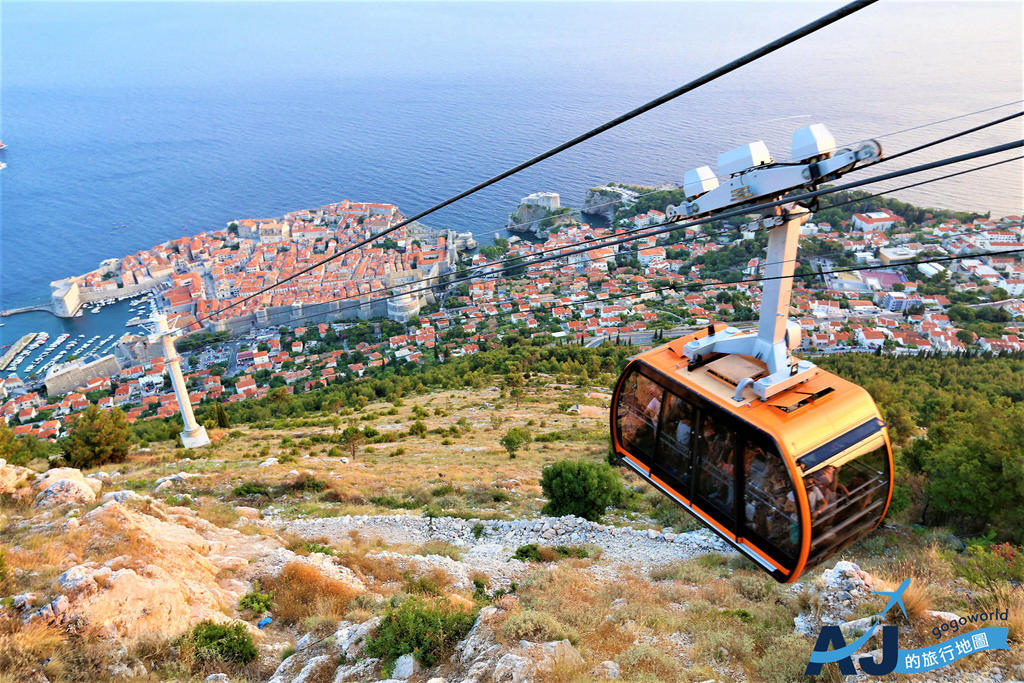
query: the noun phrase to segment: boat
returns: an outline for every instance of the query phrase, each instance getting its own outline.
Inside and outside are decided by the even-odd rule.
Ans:
[[[90,311],[93,314],[97,314],[101,312],[101,310],[100,308],[96,308]]]
[[[6,149],[6,145],[1,141],[0,142],[0,150]]]

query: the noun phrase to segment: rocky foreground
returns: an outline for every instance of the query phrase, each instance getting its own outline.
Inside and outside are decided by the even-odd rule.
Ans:
[[[15,584],[33,587],[3,599],[0,616],[9,625],[0,637],[0,680],[208,680],[333,681],[522,682],[552,680],[791,680],[806,661],[812,637],[824,623],[842,624],[848,633],[863,632],[876,590],[888,584],[849,562],[839,562],[808,585],[781,588],[723,556],[721,542],[704,531],[680,533],[609,526],[571,517],[489,521],[393,515],[290,519],[236,506],[237,521],[226,527],[205,520],[180,491],[174,505],[120,486],[117,472],[85,474],[67,467],[41,473],[0,462],[0,494],[8,503],[0,523]],[[367,648],[400,596],[416,591],[475,616],[467,633],[434,660],[411,647],[398,657],[375,656]],[[243,624],[258,649],[256,661],[243,668],[207,661],[183,669],[181,635],[203,622]],[[25,645],[26,634],[39,632],[96,650],[102,667],[78,677]],[[774,647],[759,649],[746,624],[788,621]],[[239,601],[262,587],[274,586],[276,603],[269,609],[244,609]],[[518,548],[562,548],[566,558],[531,562],[512,558]],[[969,674],[977,680],[1005,680],[1024,676],[1024,670],[994,667]],[[155,484],[164,495],[189,479],[170,475]],[[302,592],[289,577],[330,589],[330,594]],[[344,608],[330,609],[325,597],[344,595]],[[929,611],[930,618],[947,621],[952,615]],[[304,610],[303,599],[324,607]],[[308,595],[285,604],[285,595]],[[953,671],[937,680],[958,680]]]

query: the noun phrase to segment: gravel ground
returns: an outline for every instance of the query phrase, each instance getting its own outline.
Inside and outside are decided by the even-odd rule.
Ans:
[[[604,525],[569,516],[560,518],[542,517],[527,520],[499,521],[466,520],[454,518],[427,518],[405,515],[382,515],[378,516],[351,516],[295,520],[269,519],[271,525],[308,538],[325,537],[331,540],[347,540],[351,531],[356,530],[365,538],[377,537],[387,543],[402,544],[422,544],[430,540],[439,540],[463,548],[463,562],[472,565],[491,565],[507,562],[518,546],[533,543],[540,545],[577,545],[592,544],[603,549],[602,559],[617,564],[628,564],[633,568],[665,564],[714,551],[729,552],[730,547],[709,531],[703,530],[677,534],[668,528],[661,531]],[[483,525],[483,532],[476,537],[472,531],[477,524]]]

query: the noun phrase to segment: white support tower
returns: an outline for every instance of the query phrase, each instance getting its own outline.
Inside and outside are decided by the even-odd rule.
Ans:
[[[879,160],[882,155],[881,145],[872,139],[853,149],[836,150],[834,138],[823,124],[814,124],[794,132],[791,149],[793,162],[775,164],[764,142],[758,141],[721,154],[718,159],[718,176],[707,165],[688,171],[684,177],[685,202],[665,209],[669,220],[692,219],[759,201],[777,200],[792,192],[805,192],[865,164]],[[800,229],[810,216],[809,210],[792,202],[775,208],[754,222],[749,229],[768,229],[767,261],[758,330],[755,334],[730,327],[685,345],[684,351],[692,367],[708,361],[714,354],[732,354],[752,357],[764,363],[766,372],[740,379],[733,397],[736,402],[743,402],[743,390],[750,386],[761,401],[810,378],[817,372],[814,363],[792,358],[789,353],[800,345],[800,327],[788,317]]]
[[[181,360],[175,349],[173,341],[177,331],[169,329],[166,314],[154,312],[151,317],[151,321],[156,325],[156,331],[148,337],[151,344],[159,340],[164,350],[165,362],[169,372],[184,425],[184,430],[179,434],[184,448],[189,449],[202,447],[210,444],[210,440],[204,426],[197,424],[180,364]]]
[[[734,354],[751,356],[765,362],[768,375],[756,380],[748,377],[738,383],[734,397],[737,402],[742,401],[743,390],[750,385],[762,401],[794,385],[810,379],[817,368],[812,362],[802,360],[791,363],[790,351],[800,345],[800,327],[788,319],[800,228],[808,220],[810,213],[806,208],[788,205],[776,215],[766,216],[757,222],[769,230],[765,276],[758,328],[757,333],[745,332],[731,326],[711,336],[689,342],[683,350],[692,363],[700,362],[711,354]]]

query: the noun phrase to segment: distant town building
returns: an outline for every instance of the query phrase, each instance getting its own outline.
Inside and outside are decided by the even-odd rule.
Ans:
[[[72,317],[78,310],[82,303],[80,297],[80,289],[78,281],[74,279],[67,279],[49,283],[53,289],[51,300],[55,314],[60,317]]]
[[[535,192],[523,198],[520,203],[522,205],[533,205],[542,207],[550,211],[554,211],[560,209],[560,194],[552,192]]]
[[[898,223],[904,222],[902,217],[898,216],[888,209],[883,209],[880,211],[864,214],[858,213],[853,215],[852,220],[855,229],[866,232],[884,230]]]

